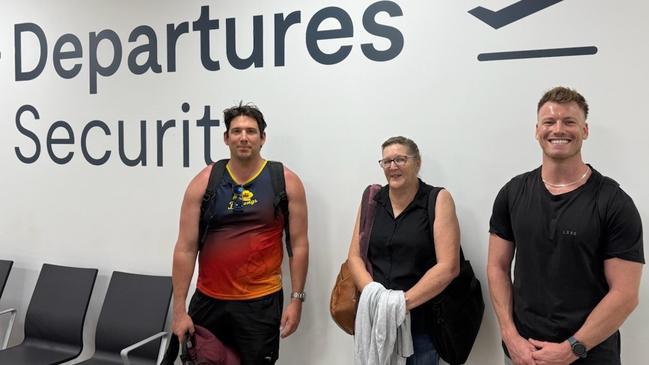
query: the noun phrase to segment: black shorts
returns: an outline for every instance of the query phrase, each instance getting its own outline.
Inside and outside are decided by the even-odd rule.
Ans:
[[[274,364],[278,358],[279,352],[280,325],[283,305],[283,290],[262,297],[248,300],[221,300],[212,298],[196,290],[191,300],[188,311],[194,323],[202,326],[208,329],[227,346],[235,350],[240,356],[242,365]]]

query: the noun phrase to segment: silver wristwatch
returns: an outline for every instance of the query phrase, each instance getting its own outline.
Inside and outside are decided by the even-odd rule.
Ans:
[[[292,292],[290,296],[292,300],[293,299],[297,299],[303,302],[306,300],[306,296],[305,292]]]

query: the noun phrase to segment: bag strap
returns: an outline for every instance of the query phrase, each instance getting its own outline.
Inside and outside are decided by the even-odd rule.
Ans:
[[[271,175],[271,179],[274,195],[273,205],[275,209],[275,214],[281,212],[284,219],[284,237],[287,253],[289,257],[293,256],[290,234],[289,220],[288,197],[286,190],[284,171],[284,167],[282,163],[277,161],[268,161],[268,163]]]
[[[433,231],[433,226],[435,219],[435,215],[436,201],[440,191],[444,189],[443,187],[433,187],[429,194],[428,205],[428,215],[429,223],[431,226],[431,231]],[[460,246],[460,263],[464,263],[465,259],[461,245]]]
[[[361,258],[362,258],[369,273],[372,275],[372,267],[368,259],[369,241],[374,221],[376,209],[376,199],[375,201],[376,194],[380,191],[381,186],[377,184],[367,185],[362,197],[360,213],[359,232],[359,241]]]
[[[199,251],[202,249],[209,230],[209,225],[211,218],[208,214],[212,202],[216,195],[216,190],[219,183],[224,175],[226,170],[226,166],[230,159],[222,159],[214,163],[213,163],[208,182],[201,204],[200,212],[198,246]]]
[[[293,256],[290,235],[289,219],[288,198],[286,191],[286,187],[284,173],[284,167],[281,162],[273,161],[268,161],[271,177],[271,181],[274,197],[273,206],[276,214],[282,212],[284,219],[285,243],[289,258]],[[199,227],[199,245],[198,249],[202,250],[208,232],[211,219],[209,215],[211,203],[215,199],[217,187],[222,180],[226,172],[226,166],[230,159],[221,159],[213,164],[206,189],[201,203]]]

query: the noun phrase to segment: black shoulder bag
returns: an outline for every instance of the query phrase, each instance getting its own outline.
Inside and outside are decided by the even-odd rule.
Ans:
[[[431,299],[433,325],[431,333],[434,345],[441,358],[451,365],[464,364],[470,353],[480,328],[484,310],[484,303],[480,284],[473,271],[470,261],[466,260],[460,246],[460,273],[439,295]],[[435,207],[437,196],[441,188],[436,187],[429,193],[428,212],[430,223],[434,222],[435,214]]]

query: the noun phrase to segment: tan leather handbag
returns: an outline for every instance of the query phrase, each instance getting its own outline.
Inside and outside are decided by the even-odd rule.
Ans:
[[[354,325],[358,301],[360,294],[353,281],[347,259],[342,265],[331,294],[330,305],[330,311],[332,318],[337,325],[347,333],[353,335],[354,333]],[[381,188],[381,185],[374,184],[367,187],[364,191],[361,206],[359,241],[361,254],[367,270],[371,276],[372,272],[371,265],[367,259],[368,245],[373,223],[376,203],[374,199],[375,196]]]
[[[354,335],[354,330],[355,316],[360,293],[356,288],[351,276],[347,260],[341,266],[340,271],[337,276],[335,284],[331,294],[330,305],[330,313],[335,323],[344,331],[349,334]]]

